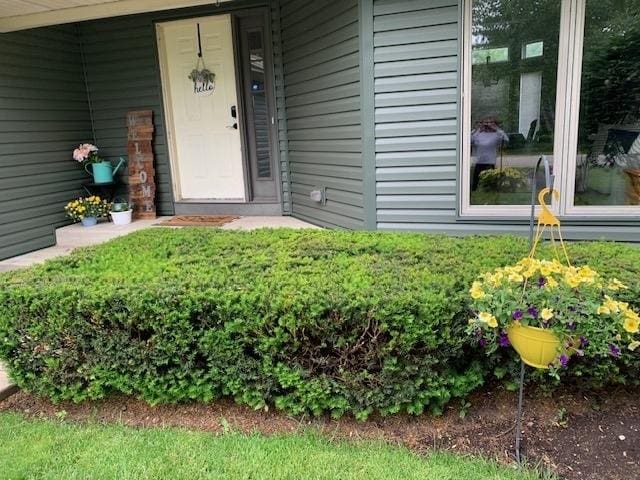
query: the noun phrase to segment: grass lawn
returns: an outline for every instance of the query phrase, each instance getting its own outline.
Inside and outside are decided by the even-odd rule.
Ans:
[[[532,480],[539,478],[536,474],[498,466],[490,462],[438,453],[421,459],[404,449],[377,443],[333,443],[314,435],[273,437],[249,436],[232,433],[220,436],[205,433],[171,429],[135,429],[118,426],[89,425],[85,426],[41,420],[27,420],[17,414],[1,413],[0,418],[0,476],[3,480],[23,479],[118,479],[188,480],[209,479],[305,479],[340,479],[501,480]]]

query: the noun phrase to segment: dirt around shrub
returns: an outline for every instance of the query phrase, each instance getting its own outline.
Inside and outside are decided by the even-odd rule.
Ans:
[[[14,411],[33,417],[44,417],[77,422],[121,423],[131,426],[150,427],[173,426],[221,433],[232,431],[270,435],[287,434],[316,429],[329,438],[352,439],[380,439],[403,445],[420,454],[436,449],[443,449],[464,454],[479,454],[506,463],[513,463],[515,394],[500,389],[495,392],[476,393],[471,399],[471,406],[465,418],[461,420],[459,406],[450,405],[442,417],[397,415],[385,417],[375,415],[365,422],[348,417],[337,420],[325,416],[317,418],[302,417],[295,418],[276,411],[255,410],[226,401],[203,404],[164,405],[152,407],[141,401],[121,396],[81,404],[65,403],[55,405],[46,400],[21,392],[0,403],[0,411]],[[523,452],[531,465],[550,470],[569,480],[628,480],[640,478],[640,407],[637,401],[640,391],[627,391],[619,389],[606,395],[558,393],[551,398],[537,394],[526,396],[525,403]]]

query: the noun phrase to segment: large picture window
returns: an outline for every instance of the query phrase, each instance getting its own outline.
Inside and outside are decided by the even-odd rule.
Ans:
[[[640,40],[640,0],[468,0],[465,10],[465,35],[463,59],[463,114],[461,186],[461,215],[512,215],[527,214],[532,192],[534,166],[542,154],[548,159],[555,177],[555,185],[563,194],[561,201],[553,208],[562,215],[637,215],[640,211]],[[539,189],[544,183],[544,172],[540,172],[538,181]]]

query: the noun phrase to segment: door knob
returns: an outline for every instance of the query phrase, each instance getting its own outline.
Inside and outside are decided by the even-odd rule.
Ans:
[[[236,123],[231,124],[233,125],[227,125],[226,128],[229,129],[233,129],[237,130],[238,128],[238,124]]]

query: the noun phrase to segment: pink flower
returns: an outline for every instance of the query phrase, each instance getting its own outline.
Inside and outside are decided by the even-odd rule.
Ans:
[[[85,161],[93,153],[97,152],[98,148],[92,144],[86,143],[81,145],[73,151],[73,159],[79,162]]]

